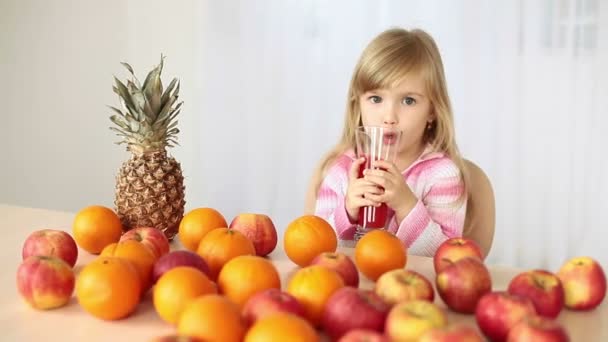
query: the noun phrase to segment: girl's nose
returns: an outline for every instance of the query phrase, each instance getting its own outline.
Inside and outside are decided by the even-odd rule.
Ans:
[[[393,125],[397,123],[396,119],[397,117],[396,113],[394,108],[390,107],[389,107],[385,113],[384,115],[383,122],[386,125]]]

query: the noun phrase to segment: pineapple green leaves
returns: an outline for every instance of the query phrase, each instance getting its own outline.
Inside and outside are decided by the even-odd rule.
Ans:
[[[113,90],[119,97],[122,109],[108,106],[116,113],[109,118],[116,126],[111,128],[121,139],[117,144],[127,144],[129,151],[140,154],[163,150],[166,146],[171,147],[177,144],[177,134],[179,133],[177,117],[181,110],[182,102],[177,103],[180,86],[180,81],[175,77],[164,91],[161,79],[164,56],[161,56],[160,64],[149,72],[142,86],[136,76],[131,66],[127,63],[121,63],[129,72],[132,76],[132,80],[127,80],[126,84],[115,77]]]

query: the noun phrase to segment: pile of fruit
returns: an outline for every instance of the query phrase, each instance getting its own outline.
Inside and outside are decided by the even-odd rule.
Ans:
[[[175,335],[159,337],[158,341],[302,341],[318,341],[323,334],[336,341],[484,341],[478,330],[493,341],[568,341],[567,331],[555,319],[564,307],[573,310],[590,310],[601,304],[606,292],[606,277],[600,265],[589,257],[574,258],[566,262],[556,274],[541,270],[523,272],[512,279],[506,291],[492,291],[492,280],[478,246],[469,239],[451,239],[442,244],[433,258],[436,277],[432,281],[416,271],[407,269],[407,250],[393,234],[380,230],[368,233],[355,246],[353,258],[337,250],[337,236],[327,221],[315,216],[302,216],[292,221],[285,230],[283,244],[284,253],[296,266],[283,285],[277,267],[266,257],[277,247],[277,232],[270,217],[260,214],[240,214],[229,225],[219,211],[209,208],[198,208],[187,213],[180,222],[177,236],[184,248],[170,248],[170,242],[160,229],[149,227],[137,227],[124,232],[119,217],[112,209],[92,205],[79,211],[74,218],[71,235],[63,231],[46,229],[34,232],[24,242],[22,264],[18,267],[17,284],[19,292],[32,307],[39,309],[61,308],[75,295],[79,305],[88,313],[102,320],[127,319],[151,290],[153,306],[160,318],[175,328]],[[435,290],[450,311],[475,315],[478,327],[448,322],[445,309],[435,303]],[[76,274],[73,269],[78,257],[78,245],[82,251],[99,255]],[[371,289],[360,288],[360,273],[375,284]]]

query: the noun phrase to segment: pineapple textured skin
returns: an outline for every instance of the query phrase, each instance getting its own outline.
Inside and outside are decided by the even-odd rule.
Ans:
[[[180,164],[173,158],[167,156],[165,151],[133,156],[128,160],[124,162],[116,179],[116,190],[115,205],[125,231],[137,227],[154,227],[161,230],[168,239],[172,239],[176,234],[183,216],[185,203],[184,196],[185,188],[183,184],[183,177]]]

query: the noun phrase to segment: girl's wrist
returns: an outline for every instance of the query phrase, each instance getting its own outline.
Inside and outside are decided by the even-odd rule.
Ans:
[[[345,206],[344,209],[350,222],[356,222],[357,219],[358,209],[354,209],[350,208],[345,202]]]

